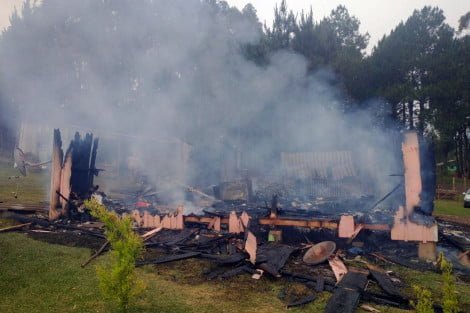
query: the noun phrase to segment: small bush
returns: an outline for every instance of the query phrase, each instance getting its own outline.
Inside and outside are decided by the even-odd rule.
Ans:
[[[431,297],[431,293],[430,291],[419,286],[414,285],[416,286],[413,286],[414,292],[417,299],[416,302],[412,301],[411,303],[412,305],[415,309],[416,313],[434,313],[433,304]]]
[[[452,265],[444,256],[441,251],[438,261],[442,272],[443,283],[442,287],[443,299],[442,301],[443,305],[443,313],[458,313],[459,309],[457,294],[455,281],[455,277],[452,274],[453,269]]]
[[[110,243],[111,247],[111,257],[109,263],[102,266],[98,266],[97,273],[100,283],[100,289],[104,298],[112,303],[115,307],[117,312],[127,312],[131,299],[143,290],[143,283],[136,279],[135,274],[135,261],[141,255],[143,248],[142,238],[132,231],[132,222],[130,217],[120,217],[116,213],[108,211],[106,207],[93,200],[85,202],[86,207],[90,209],[93,216],[104,223],[106,237]]]

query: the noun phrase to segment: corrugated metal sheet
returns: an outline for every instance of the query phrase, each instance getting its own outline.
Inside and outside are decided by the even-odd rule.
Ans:
[[[283,174],[288,177],[303,179],[314,178],[324,178],[336,180],[340,180],[344,178],[357,176],[357,172],[353,163],[351,151],[328,151],[324,152],[311,152],[289,153],[284,152],[281,154],[281,158]]]

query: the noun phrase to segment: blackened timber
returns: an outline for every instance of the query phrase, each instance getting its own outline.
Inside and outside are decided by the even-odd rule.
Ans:
[[[145,243],[145,246],[164,246],[169,247],[180,244],[189,239],[194,233],[198,231],[197,229],[186,228],[180,231],[164,229],[155,236]]]
[[[334,290],[333,295],[329,300],[325,309],[324,313],[353,313],[358,305],[359,303],[360,297],[367,284],[367,277],[369,273],[362,270],[356,269],[350,269],[344,276],[339,283],[337,288]]]
[[[12,213],[8,215],[8,218],[13,219],[19,222],[24,223],[30,223],[33,225],[38,225],[47,228],[51,227],[59,229],[64,229],[72,231],[78,231],[84,234],[100,238],[105,238],[105,236],[101,233],[82,228],[67,224],[59,223],[52,223],[47,220],[28,216],[20,214]]]
[[[325,288],[325,279],[322,277],[317,277],[316,280],[315,287],[315,291],[318,292],[322,292]]]
[[[367,291],[362,293],[361,297],[364,301],[371,302],[381,305],[385,305],[405,309],[410,309],[409,301],[405,299],[399,299],[395,297],[391,297],[387,295],[376,293],[369,291]]]
[[[377,267],[372,265],[368,265],[369,270],[372,276],[377,282],[382,289],[388,294],[399,298],[403,298],[403,295],[402,295],[397,287],[395,287],[391,280],[388,276],[384,271]]]
[[[298,279],[306,281],[316,282],[318,278],[311,276],[299,273],[293,273],[285,270],[281,270],[280,273],[286,276],[288,276]],[[323,278],[324,280],[325,285],[331,286],[335,286],[336,283],[331,279]]]
[[[148,260],[140,261],[136,262],[136,266],[140,266],[150,264],[160,264],[172,262],[187,259],[196,257],[200,255],[202,253],[198,252],[186,252],[188,253],[169,255],[160,257],[153,260]]]
[[[227,271],[220,276],[221,278],[226,279],[236,276],[246,273],[252,274],[256,271],[247,265],[243,265],[243,266],[238,267]]]
[[[260,246],[257,250],[256,260],[262,260],[261,264],[258,267],[268,271],[271,274],[276,277],[280,277],[279,270],[283,268],[289,257],[296,248],[286,245],[269,243],[264,245]]]
[[[361,270],[351,269],[351,267],[347,273],[346,273],[338,284],[339,289],[340,288],[345,288],[357,290],[364,290],[366,286],[368,281],[367,277],[369,273]]]
[[[62,143],[60,131],[59,129],[54,129],[53,140],[52,160],[51,169],[51,177],[50,198],[49,219],[54,220],[60,217],[60,213],[58,209],[60,205],[60,201],[59,197],[56,193],[56,191],[60,191],[60,184],[62,167],[63,157]]]
[[[262,263],[256,266],[258,267],[258,268],[263,270],[264,271],[277,278],[281,277],[281,275],[278,271],[271,263],[265,262],[266,263]]]
[[[82,268],[89,264],[89,263],[101,254],[106,248],[109,244],[110,242],[107,240],[90,258],[85,262],[81,265]]]
[[[95,138],[93,142],[93,146],[91,154],[90,163],[89,169],[90,169],[89,173],[88,174],[88,184],[89,186],[93,186],[94,178],[94,176],[98,176],[99,172],[96,168],[96,163],[97,151],[99,142],[99,138]]]
[[[209,254],[203,254],[205,253],[201,254],[201,257],[204,258],[212,260],[221,265],[230,264],[234,264],[242,261],[245,260],[246,256],[242,253],[236,253],[232,255],[225,256]]]
[[[422,261],[416,262],[409,261],[407,258],[402,258],[390,255],[383,255],[383,257],[387,260],[391,262],[408,268],[417,270],[422,271],[427,271],[438,272],[437,268],[430,263],[431,264]]]
[[[212,270],[210,271],[205,273],[206,277],[208,280],[212,280],[220,276],[226,272],[227,270],[223,268],[218,268],[214,270]]]
[[[358,305],[359,304],[360,294],[357,290],[348,289],[344,288],[337,288],[328,302],[324,312],[327,313],[353,313]]]
[[[89,184],[90,162],[90,157],[92,142],[93,135],[87,133],[83,140],[80,135],[77,131],[74,138],[74,139],[71,143],[73,164],[72,165],[72,171],[71,184],[74,192],[81,195],[84,195],[88,193],[91,187]]]
[[[294,301],[288,304],[287,303],[287,308],[299,306],[305,305],[309,303],[314,301],[316,299],[316,295],[315,297],[314,293],[303,298],[298,300],[299,301]]]

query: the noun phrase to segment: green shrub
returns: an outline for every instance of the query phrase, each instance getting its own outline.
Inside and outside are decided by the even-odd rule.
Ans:
[[[100,284],[100,289],[104,298],[108,301],[113,304],[117,312],[127,312],[131,299],[140,293],[143,289],[143,283],[136,279],[135,270],[135,261],[141,255],[143,248],[142,238],[132,231],[132,222],[130,217],[120,217],[116,213],[108,211],[106,207],[93,200],[85,202],[86,207],[90,209],[93,216],[104,223],[105,235],[111,246],[110,259],[108,263],[102,266],[97,266],[97,273]]]
[[[431,297],[431,293],[430,291],[419,286],[414,285],[416,286],[413,286],[414,292],[417,299],[416,302],[412,301],[411,303],[412,305],[415,309],[416,313],[434,313],[433,304]]]
[[[442,251],[439,256],[439,262],[440,268],[442,272],[443,283],[442,287],[443,299],[442,301],[443,305],[443,313],[458,313],[459,309],[457,294],[455,281],[455,277],[452,274],[453,269],[452,265],[444,256]]]

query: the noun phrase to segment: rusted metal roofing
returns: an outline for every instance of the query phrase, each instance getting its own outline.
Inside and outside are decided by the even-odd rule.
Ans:
[[[336,180],[340,180],[346,177],[353,177],[358,175],[354,165],[351,152],[352,151],[343,151],[308,152],[292,153],[283,152],[281,155],[282,168],[284,175],[301,179],[314,178],[324,178]]]

